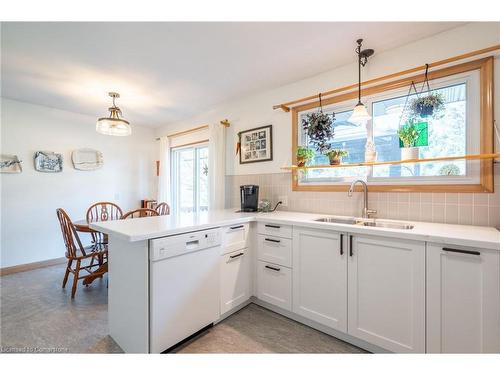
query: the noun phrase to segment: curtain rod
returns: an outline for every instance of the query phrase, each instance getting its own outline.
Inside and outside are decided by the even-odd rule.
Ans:
[[[476,56],[498,50],[500,50],[500,44],[498,44],[493,46],[459,55],[449,58],[431,63],[427,64],[430,69],[431,68]],[[375,78],[362,82],[361,85],[364,86],[372,84],[380,81],[384,81],[392,78],[417,72],[426,69],[426,65],[420,66],[398,72]],[[318,98],[319,94],[317,94],[273,106],[273,110],[280,109],[286,112],[290,111],[291,106],[299,103],[303,103]],[[354,89],[358,87],[358,83],[327,91],[321,93],[322,99],[333,94]]]
[[[167,135],[167,137],[172,138],[170,137],[175,137],[187,134],[201,130],[208,128],[210,126],[207,124],[205,125],[204,125],[189,129],[186,130],[173,133]],[[220,124],[226,128],[230,126],[230,122],[226,119],[220,121]],[[154,140],[160,141],[160,137],[159,137]]]

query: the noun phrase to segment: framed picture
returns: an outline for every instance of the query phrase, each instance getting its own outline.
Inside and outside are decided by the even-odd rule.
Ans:
[[[262,127],[251,129],[241,132],[240,137],[241,142],[240,159],[240,164],[243,164],[257,162],[270,161],[273,159],[272,148],[272,125],[268,125]]]

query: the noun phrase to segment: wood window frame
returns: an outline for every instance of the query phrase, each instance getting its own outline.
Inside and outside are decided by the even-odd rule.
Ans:
[[[451,66],[428,73],[429,80],[437,79],[477,70],[479,71],[480,93],[480,154],[493,153],[494,146],[493,133],[493,65],[494,61],[493,57],[489,57]],[[473,192],[492,193],[494,189],[493,159],[482,159],[480,163],[480,178],[478,184],[438,184],[378,185],[374,184],[370,185],[370,191],[381,192]],[[420,83],[425,80],[424,73],[369,87],[363,89],[363,95],[369,96],[379,93],[410,86],[411,82]],[[346,184],[315,184],[299,185],[298,180],[298,172],[295,168],[292,172],[292,191],[314,191],[323,192],[346,191],[350,185]],[[293,165],[297,164],[296,152],[298,145],[298,117],[301,112],[319,107],[319,101],[315,101],[291,108],[292,118],[292,155]],[[324,106],[354,99],[358,96],[357,90],[321,100]]]

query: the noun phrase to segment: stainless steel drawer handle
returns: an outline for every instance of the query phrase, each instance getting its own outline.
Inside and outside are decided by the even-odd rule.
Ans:
[[[265,238],[265,241],[274,242],[274,243],[278,243],[282,242],[280,240]]]
[[[282,228],[278,225],[265,224],[265,227],[273,228],[278,229]]]
[[[448,252],[460,253],[465,254],[480,256],[478,255],[482,254],[478,251],[472,251],[456,249],[444,247],[443,246],[442,250]]]
[[[276,267],[272,267],[272,266],[267,265],[264,267],[275,271],[280,271],[280,268]]]
[[[229,257],[232,259],[234,259],[244,255],[244,253],[238,253],[240,254],[232,255]]]
[[[244,227],[244,225],[240,225],[236,226],[230,227],[231,230],[239,229]]]

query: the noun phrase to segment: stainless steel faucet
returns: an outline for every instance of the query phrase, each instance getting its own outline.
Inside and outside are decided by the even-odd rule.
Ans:
[[[356,184],[359,183],[363,186],[364,200],[364,205],[362,213],[362,218],[369,218],[370,216],[371,215],[376,213],[377,211],[372,209],[368,209],[368,187],[366,183],[362,180],[356,180],[354,181],[353,181],[348,191],[348,196],[351,197],[354,190]]]

